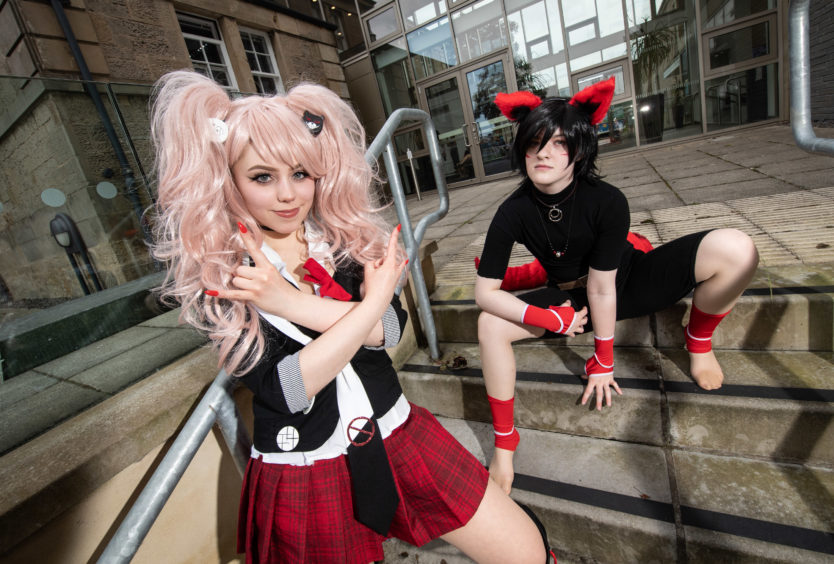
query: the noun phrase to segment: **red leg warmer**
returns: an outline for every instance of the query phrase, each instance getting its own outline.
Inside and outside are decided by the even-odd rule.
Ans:
[[[705,353],[712,350],[712,346],[711,339],[714,331],[723,318],[730,312],[728,311],[722,314],[709,314],[701,311],[693,304],[690,315],[689,323],[685,329],[685,337],[687,350],[692,353]]]
[[[514,398],[507,400],[499,400],[488,395],[487,396],[492,414],[495,439],[495,447],[513,451],[515,450],[520,440],[520,436],[513,423]]]

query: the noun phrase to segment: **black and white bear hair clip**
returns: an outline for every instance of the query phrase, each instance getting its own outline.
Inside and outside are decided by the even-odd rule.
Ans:
[[[313,136],[317,136],[322,130],[324,119],[324,117],[316,115],[306,110],[303,115],[303,120],[308,129],[313,135]]]

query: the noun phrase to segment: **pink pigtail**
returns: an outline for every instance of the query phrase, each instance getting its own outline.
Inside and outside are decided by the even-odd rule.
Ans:
[[[156,152],[155,175],[158,180],[157,216],[155,224],[155,242],[152,248],[154,256],[168,265],[168,275],[159,292],[167,302],[181,304],[180,319],[207,333],[220,354],[220,361],[231,373],[248,368],[264,347],[256,310],[247,304],[235,302],[219,304],[217,300],[206,300],[203,294],[204,288],[229,288],[233,269],[239,265],[244,249],[236,235],[236,218],[249,218],[230,176],[227,153],[217,134],[212,119],[224,120],[232,105],[225,91],[207,78],[193,72],[179,71],[167,75],[158,82],[154,92],[151,132]]]

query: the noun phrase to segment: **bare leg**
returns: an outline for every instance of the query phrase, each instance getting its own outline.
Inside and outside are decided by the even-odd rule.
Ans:
[[[512,322],[486,312],[481,312],[478,323],[478,332],[483,375],[488,395],[499,400],[508,400],[514,397],[516,376],[516,367],[512,343],[522,339],[539,337],[544,333],[543,329]],[[513,451],[497,448],[490,463],[490,475],[505,493],[509,494],[513,479]]]
[[[701,242],[696,255],[695,272],[696,281],[700,283],[694,291],[693,304],[705,313],[720,314],[730,310],[752,279],[758,264],[758,251],[749,236],[742,232],[734,229],[720,229],[708,233]],[[713,351],[705,353],[690,353],[690,371],[693,378],[699,386],[707,390],[716,389],[722,385],[724,376]]]
[[[485,494],[477,511],[466,525],[441,537],[460,549],[479,564],[506,564],[513,563],[534,564],[546,562],[546,552],[541,535],[533,522],[515,502],[506,495],[494,481],[489,479]]]

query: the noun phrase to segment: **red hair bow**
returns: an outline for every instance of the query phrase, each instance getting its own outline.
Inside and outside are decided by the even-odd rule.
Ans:
[[[542,101],[539,97],[532,93],[527,91],[518,91],[510,94],[504,93],[498,93],[495,98],[494,102],[504,116],[511,121],[517,121],[521,116],[518,111],[519,108],[526,108],[528,112],[534,109],[540,105]]]
[[[590,116],[591,125],[595,125],[601,122],[607,113],[611,103],[614,93],[615,85],[615,78],[612,77],[605,81],[598,82],[580,91],[569,100],[569,103],[579,108],[587,109]]]

